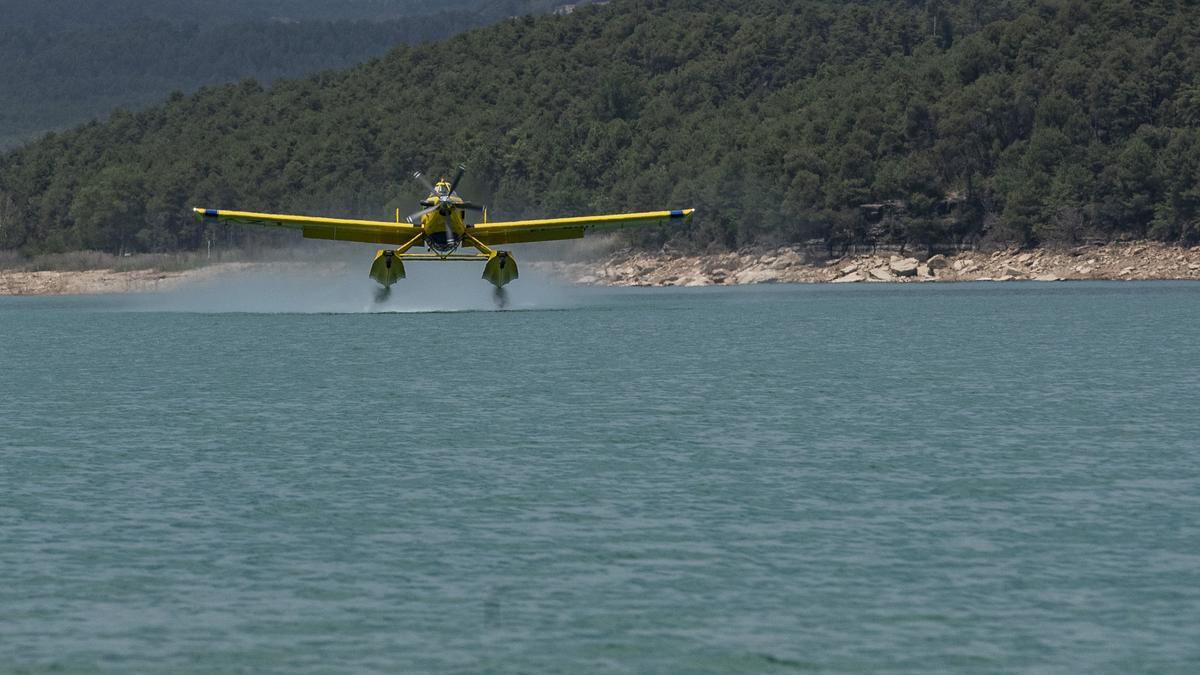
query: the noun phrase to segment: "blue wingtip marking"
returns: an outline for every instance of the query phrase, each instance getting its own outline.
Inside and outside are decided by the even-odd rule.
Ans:
[[[205,209],[204,214],[209,217],[216,217],[220,214],[217,209]]]
[[[670,218],[679,218],[684,216],[684,211],[680,210],[672,210],[670,214]]]

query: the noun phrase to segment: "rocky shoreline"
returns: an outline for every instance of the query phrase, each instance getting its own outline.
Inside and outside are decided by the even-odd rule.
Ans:
[[[1152,242],[1137,242],[1075,247],[1071,249],[1009,249],[992,252],[965,251],[952,255],[904,255],[893,253],[872,253],[817,260],[800,247],[782,247],[775,249],[692,256],[657,253],[619,252],[600,262],[545,263],[551,273],[579,285],[610,286],[695,286],[773,283],[890,283],[993,281],[1143,280],[1200,280],[1200,246],[1188,248]]]
[[[1200,246],[1187,248],[1151,242],[1136,242],[1086,246],[1068,249],[1001,250],[989,253],[966,251],[953,255],[903,255],[891,253],[870,253],[821,260],[798,246],[703,255],[621,251],[598,261],[530,262],[526,266],[576,285],[595,286],[696,286],[774,283],[904,283],[929,282],[1113,280],[1200,280]],[[206,280],[278,263],[220,263],[189,270],[168,272],[153,270],[22,271],[0,270],[0,295],[69,295],[166,291],[188,281]]]

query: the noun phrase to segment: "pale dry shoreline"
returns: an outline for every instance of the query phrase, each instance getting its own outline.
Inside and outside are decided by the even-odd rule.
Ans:
[[[797,246],[703,255],[688,255],[621,251],[595,261],[555,262],[532,262],[525,265],[573,284],[592,286],[695,286],[773,283],[890,283],[999,281],[1142,280],[1200,280],[1200,246],[1188,248],[1151,242],[1130,242],[1062,249],[1004,250],[989,253],[966,251],[954,255],[912,256],[885,253],[861,254],[816,261]],[[166,291],[185,283],[270,268],[281,263],[237,263],[216,263],[190,270],[166,272],[154,270],[22,271],[0,270],[0,295],[70,295],[151,292]]]
[[[901,255],[894,253],[870,253],[815,260],[798,247],[704,255],[618,253],[600,262],[546,263],[557,275],[582,285],[619,286],[694,286],[775,283],[901,283],[924,282],[1114,280],[1200,280],[1200,246],[1188,248],[1151,242],[1132,242],[1062,249],[1002,250],[989,253],[966,251],[951,255]]]
[[[0,270],[0,296],[39,295],[82,295],[157,292],[171,289],[185,282],[213,279],[226,274],[242,272],[258,267],[257,263],[220,263],[182,271],[139,270],[119,271],[105,269],[77,271],[24,271]]]

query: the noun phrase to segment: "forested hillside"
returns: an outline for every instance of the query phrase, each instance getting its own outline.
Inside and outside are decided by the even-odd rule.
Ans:
[[[108,113],[118,107],[135,109],[163,99],[174,90],[190,91],[202,86],[252,78],[264,83],[326,69],[347,67],[384,53],[397,44],[439,39],[518,14],[546,11],[556,5],[550,0],[455,0],[434,5],[414,0],[351,0],[335,3],[306,0],[85,0],[50,0],[43,2],[0,0],[0,135],[0,149],[12,147],[49,130],[68,127]]]
[[[618,0],[568,15],[508,21],[436,44],[400,48],[360,67],[265,87],[252,82],[219,87],[48,138],[0,158],[0,245],[35,252],[85,248],[155,250],[200,246],[208,226],[188,218],[190,205],[383,217],[414,195],[404,177],[412,168],[445,167],[465,160],[472,168],[471,197],[489,204],[494,215],[513,216],[692,206],[699,210],[691,230],[649,233],[641,242],[713,247],[817,239],[836,245],[853,241],[1056,243],[1089,238],[1149,237],[1196,242],[1200,235],[1200,12],[1193,2],[1105,0],[823,3],[774,0]]]

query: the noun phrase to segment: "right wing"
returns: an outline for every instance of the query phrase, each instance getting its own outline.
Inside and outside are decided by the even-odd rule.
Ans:
[[[272,214],[214,209],[193,208],[197,218],[244,224],[254,224],[281,227],[301,230],[305,238],[310,238],[401,245],[408,243],[423,232],[421,228],[405,223],[348,219],[338,219],[312,216]]]
[[[511,244],[581,238],[587,231],[624,229],[631,227],[689,221],[695,209],[589,216],[475,224],[467,229],[467,234],[486,245]]]

